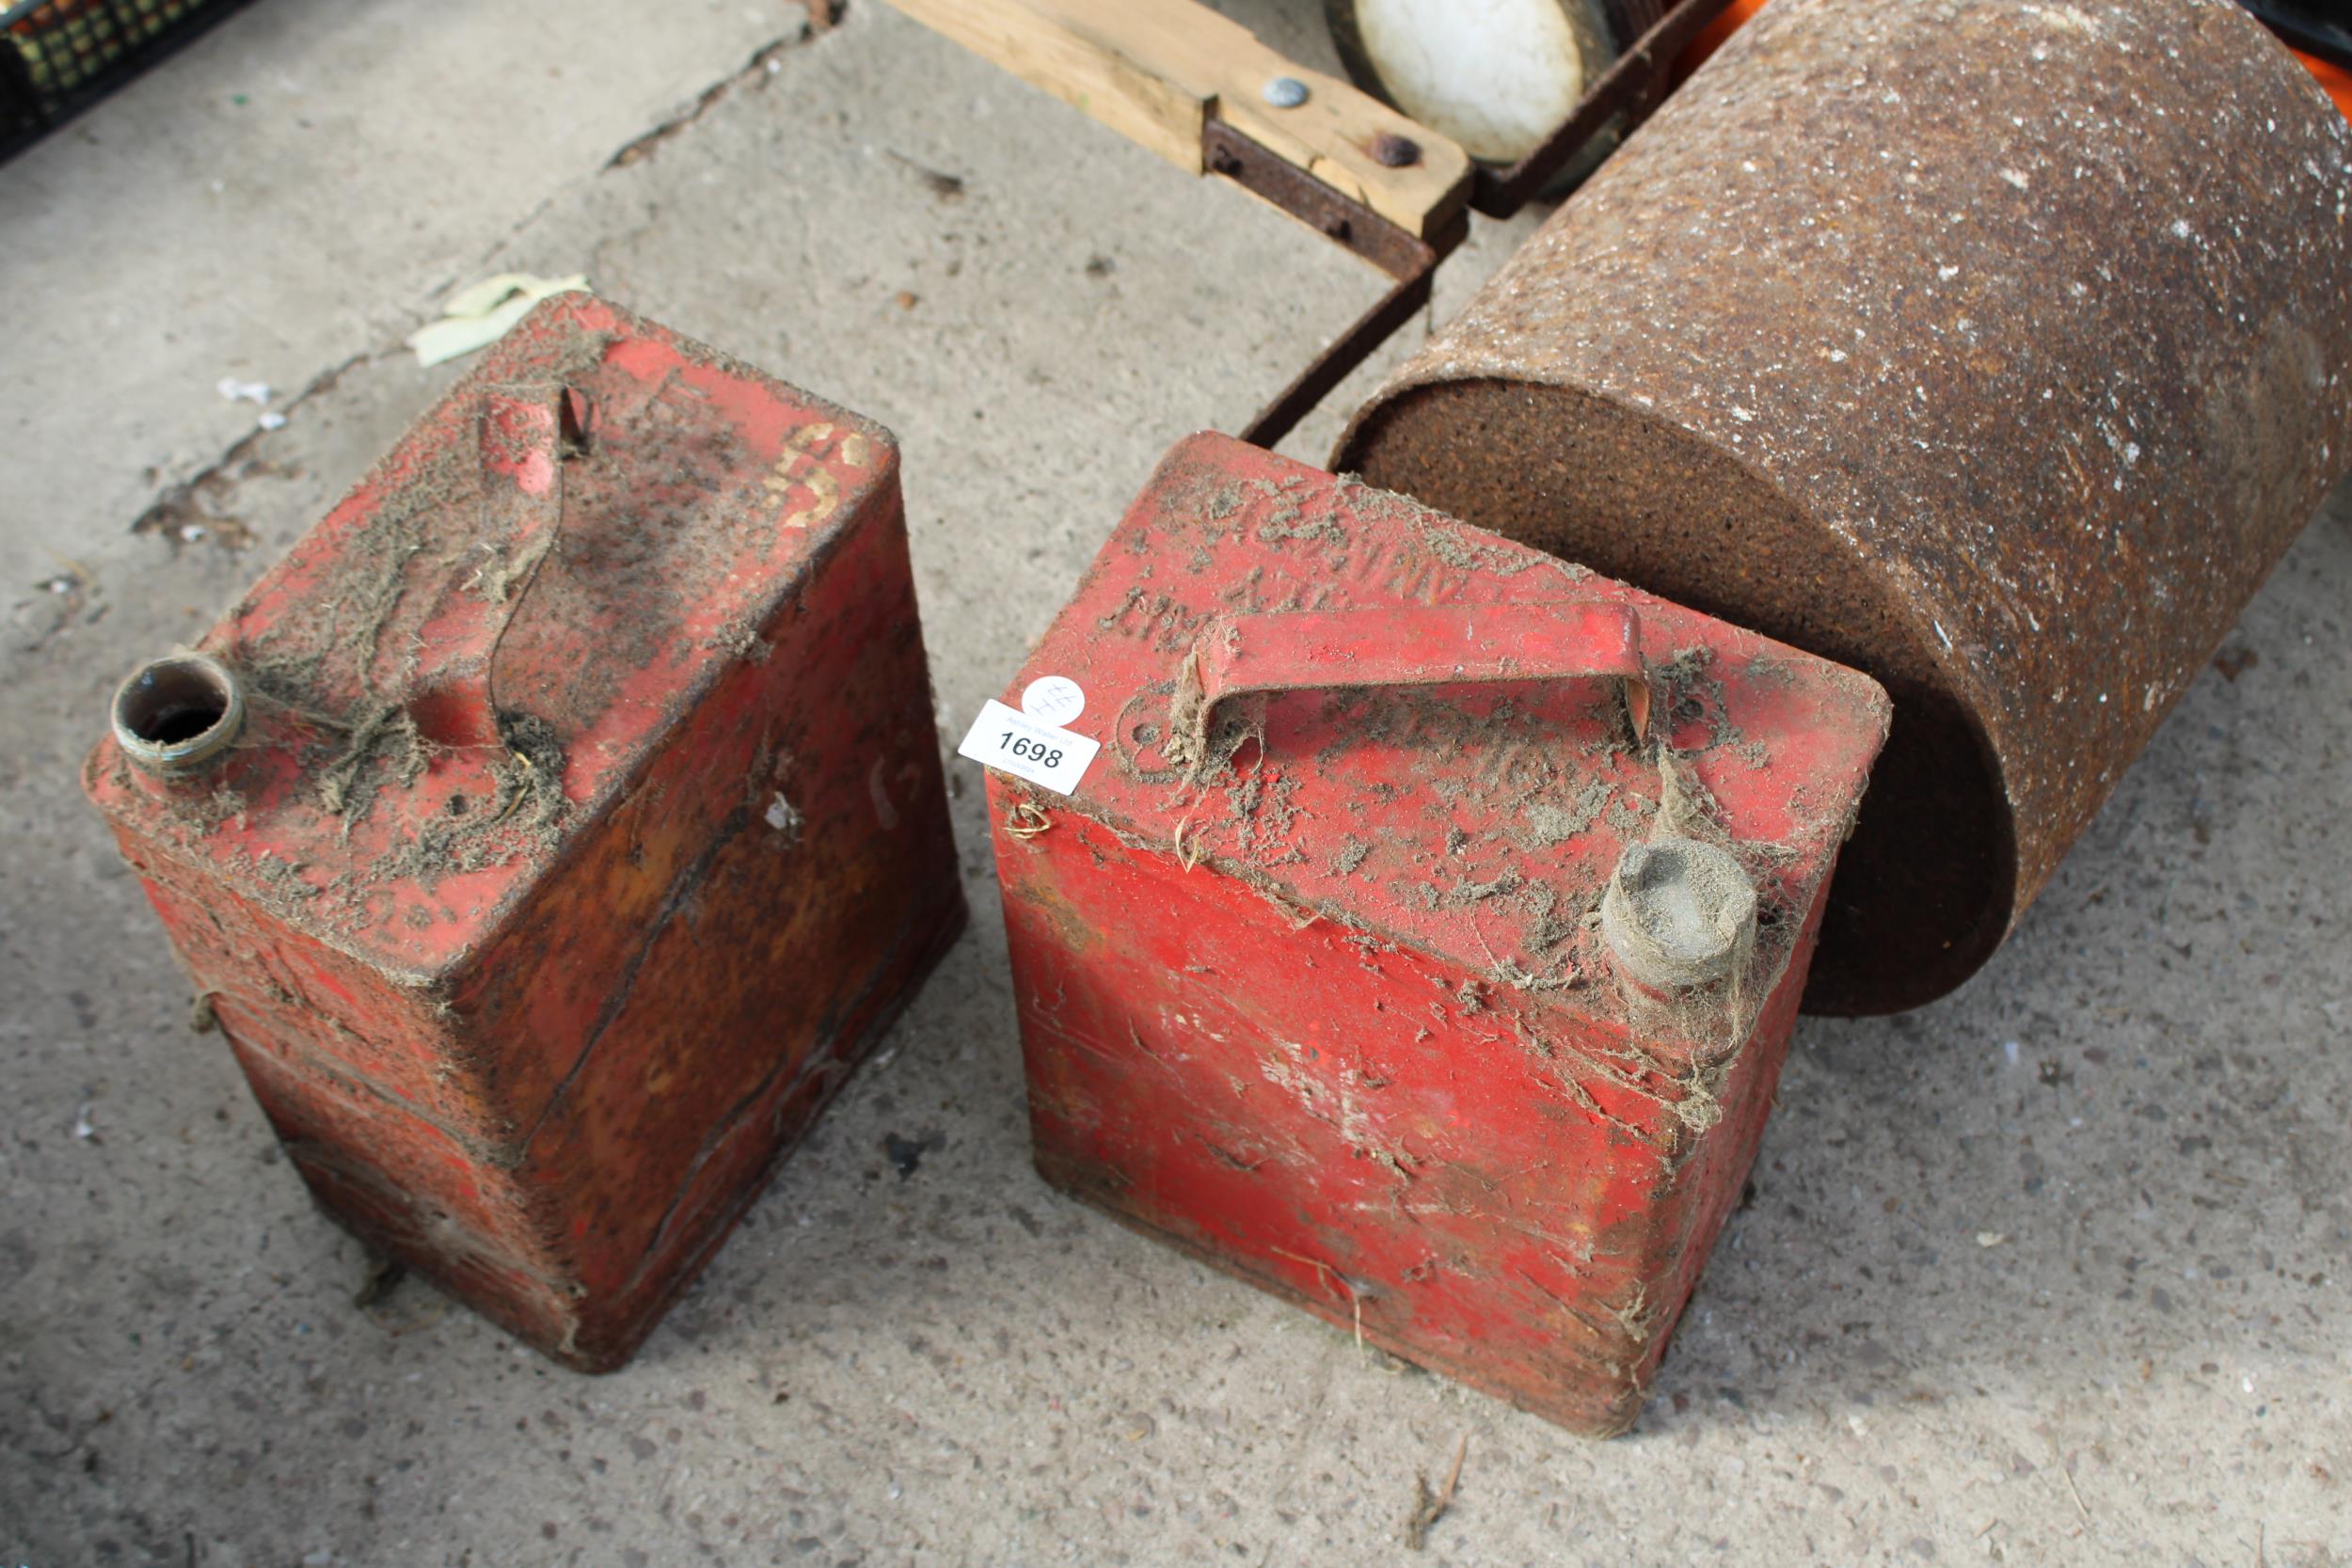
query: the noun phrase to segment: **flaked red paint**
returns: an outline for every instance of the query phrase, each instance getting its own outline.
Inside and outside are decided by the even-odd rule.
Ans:
[[[1634,1418],[1674,1323],[1751,1165],[1788,1042],[1834,859],[1886,730],[1887,699],[1868,678],[1464,526],[1406,500],[1216,436],[1195,436],[1167,458],[1009,691],[1055,674],[1086,689],[1076,729],[1104,749],[1072,798],[992,772],[990,793],[1041,1171],[1105,1210],[1402,1354],[1582,1432],[1616,1432]],[[1596,927],[1601,889],[1625,847],[1665,830],[1723,841],[1757,880],[1764,929],[1734,986],[1658,1000],[1619,986]],[[1229,675],[1201,764],[1163,751],[1215,650],[1323,663],[1321,685],[1294,669]],[[1507,626],[1553,614],[1583,630],[1526,645],[1524,680],[1495,680],[1497,652],[1429,608],[1470,606]],[[1637,625],[1654,704],[1645,739],[1635,738],[1617,644]],[[1400,644],[1367,657],[1361,616],[1387,608]],[[1295,613],[1352,614],[1284,636]]]
[[[133,771],[111,737],[91,753],[85,779],[298,1169],[334,1217],[562,1362],[598,1370],[626,1360],[957,933],[963,919],[906,548],[895,445],[885,432],[602,302],[568,294],[542,305],[205,636],[200,647],[241,673],[250,708],[237,745],[209,772],[165,786]]]

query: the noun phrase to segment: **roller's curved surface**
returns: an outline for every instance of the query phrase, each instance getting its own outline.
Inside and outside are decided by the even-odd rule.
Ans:
[[[1817,1011],[1880,1013],[1924,1003],[1963,982],[1996,947],[2352,457],[2352,150],[2345,121],[2285,50],[2228,1],[1776,0],[1724,47],[1352,421],[1332,464],[1450,513],[1876,674],[1897,698],[1897,724],[1835,885],[1807,1004]]]

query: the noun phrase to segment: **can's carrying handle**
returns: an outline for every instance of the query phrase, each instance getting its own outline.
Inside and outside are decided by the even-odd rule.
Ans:
[[[564,466],[566,452],[585,447],[585,395],[564,387],[552,393],[485,392],[475,409],[475,439],[483,480],[477,545],[487,552],[471,579],[437,609],[444,651],[437,671],[405,694],[406,711],[427,737],[444,746],[507,745],[497,681],[499,653],[524,610],[557,546],[564,519]],[[447,617],[453,610],[464,619],[453,626]]]
[[[1376,689],[1473,683],[1607,679],[1618,683],[1637,740],[1645,734],[1651,693],[1642,657],[1638,616],[1630,606],[1584,599],[1573,601],[1254,613],[1214,617],[1202,625],[1184,663],[1171,704],[1169,738],[1163,749],[1169,760],[1197,771],[1207,756],[1214,712],[1226,700],[1248,695],[1325,689]]]

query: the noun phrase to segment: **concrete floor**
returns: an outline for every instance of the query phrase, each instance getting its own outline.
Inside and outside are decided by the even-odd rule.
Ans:
[[[956,810],[976,927],[636,1365],[601,1381],[559,1372],[414,1283],[359,1310],[360,1252],[310,1207],[218,1042],[185,1032],[187,998],[149,912],[73,784],[113,682],[135,660],[194,634],[438,393],[398,344],[449,288],[502,267],[586,272],[608,295],[882,420],[899,432],[945,740],[998,688],[1168,442],[1197,426],[1232,427],[1376,289],[1372,275],[1230,189],[1189,181],[867,0],[831,35],[802,40],[797,6],[534,0],[268,0],[0,172],[0,290],[11,308],[0,542],[9,614],[0,653],[0,1563],[209,1565],[1393,1562],[1416,1482],[1470,1441],[1457,1498],[1419,1560],[1462,1564],[1816,1560],[2312,1564],[2352,1559],[2352,843],[2351,498],[2339,494],[2245,616],[2230,668],[2202,677],[2005,951],[1961,994],[1894,1021],[1803,1023],[1751,1206],[1727,1230],[1638,1430],[1596,1446],[1407,1368],[1056,1197],[1027,1171],[1020,1071],[977,793],[965,763]],[[1234,5],[1292,48],[1316,41],[1311,4]],[[215,392],[220,376],[271,382],[282,430]],[[1451,263],[1453,302],[1510,246],[1523,221]],[[946,1140],[903,1182],[879,1148],[891,1132]],[[613,152],[674,119],[676,128],[620,167]],[[1292,449],[1318,455],[1335,424],[1326,414]]]

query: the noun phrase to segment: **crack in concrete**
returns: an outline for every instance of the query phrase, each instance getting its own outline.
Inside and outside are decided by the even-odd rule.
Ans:
[[[241,518],[221,507],[236,485],[254,473],[274,470],[258,453],[262,441],[277,432],[258,426],[227,448],[223,454],[183,482],[167,487],[132,523],[130,532],[162,534],[174,548],[207,538],[227,548],[241,549],[253,543],[253,534]],[[311,378],[302,389],[277,410],[290,420],[308,403],[333,390],[347,373],[403,351],[404,343],[358,352]]]
[[[747,84],[760,88],[778,68],[781,55],[829,30],[839,10],[823,0],[808,0],[810,18],[794,33],[779,36],[757,48],[743,68],[702,91],[688,107],[622,146],[604,166],[605,172],[629,166],[648,157],[664,143],[694,126],[711,110]],[[818,19],[820,10],[829,13],[821,24]]]
[[[275,431],[256,427],[184,480],[165,487],[131,524],[130,532],[163,536],[176,553],[183,546],[207,539],[225,548],[243,550],[255,541],[251,529],[226,505],[235,487],[249,476],[274,470],[260,454],[261,442]],[[690,106],[627,143],[594,172],[598,175],[642,162],[661,145],[694,126],[710,111],[747,84],[761,88],[785,53],[823,36],[841,20],[846,0],[802,0],[809,17],[796,31],[771,39],[755,51],[745,65],[701,92]],[[301,391],[277,410],[290,419],[311,399],[332,391],[346,374],[405,351],[405,337],[389,344],[358,352],[312,378]],[[540,200],[485,250],[478,271],[542,219],[559,198],[552,194]],[[427,300],[444,295],[458,284],[454,276],[426,292]]]

